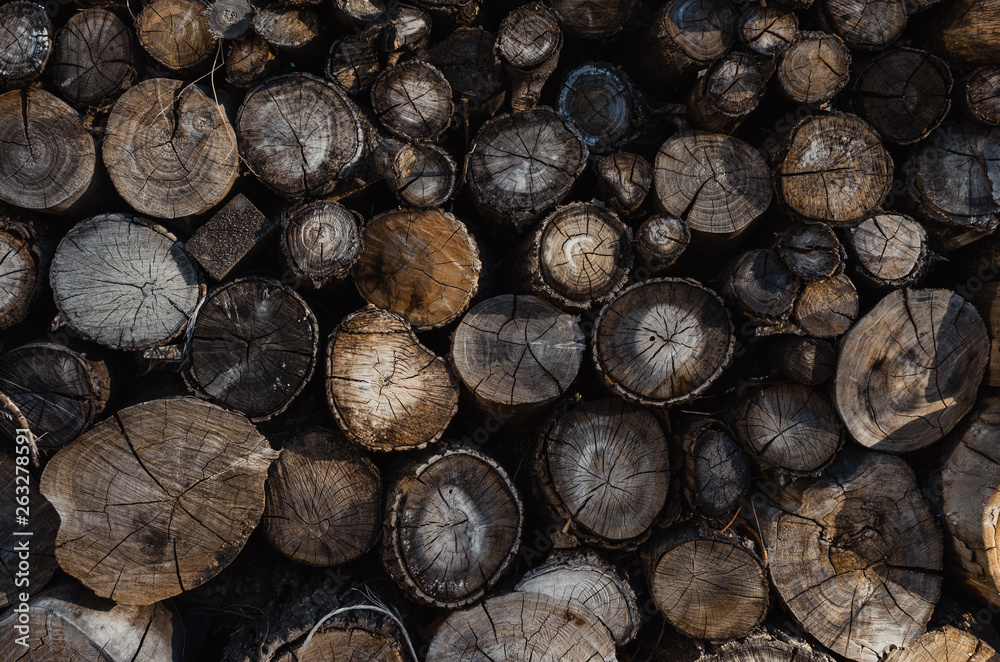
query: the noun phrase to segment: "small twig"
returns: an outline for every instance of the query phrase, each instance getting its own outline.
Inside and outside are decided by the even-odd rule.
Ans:
[[[730,521],[719,533],[723,533],[731,527],[734,522],[735,522],[741,511],[742,506],[740,506]]]
[[[4,393],[0,392],[0,404],[16,421],[19,428],[27,431],[27,436],[32,459],[33,463],[36,467],[40,467],[39,458],[39,453],[37,445],[37,438],[31,430],[29,424],[17,405],[12,401]]]

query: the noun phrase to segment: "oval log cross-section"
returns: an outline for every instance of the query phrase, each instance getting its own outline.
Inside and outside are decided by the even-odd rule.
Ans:
[[[879,450],[899,452],[921,448],[943,438],[973,406],[989,355],[989,346],[985,324],[973,306],[955,293],[942,289],[905,290],[891,292],[853,326],[842,341],[834,384],[834,400],[837,410],[853,438],[863,445]]]
[[[296,276],[316,289],[346,277],[362,252],[362,241],[359,227],[359,215],[334,201],[318,201],[289,209],[282,218],[281,248],[288,265]]]
[[[56,557],[61,568],[99,595],[123,604],[150,605],[196,587],[212,578],[235,558],[258,523],[264,508],[264,483],[269,463],[278,456],[244,416],[191,397],[153,401],[125,408],[60,450],[48,463],[40,483],[41,492],[53,504],[61,520],[56,542]]]
[[[517,552],[524,518],[522,501],[513,483],[497,462],[482,453],[466,448],[451,446],[414,460],[403,470],[388,496],[382,556],[385,568],[410,598],[423,604],[454,609],[478,600],[497,582]]]
[[[994,649],[984,641],[969,633],[950,626],[945,626],[939,630],[934,630],[927,633],[906,649],[896,649],[885,658],[885,662],[996,662],[1000,657]]]
[[[51,69],[53,80],[65,98],[73,103],[85,105],[95,104],[114,93],[128,88],[136,75],[133,53],[133,38],[131,32],[124,22],[113,12],[99,8],[91,8],[73,14],[59,33]]]
[[[748,488],[751,470],[751,460],[737,441],[734,433],[720,421],[706,417],[701,417],[690,424],[680,439],[683,453],[683,473],[682,494],[690,507],[707,518],[724,518],[737,509]]]
[[[601,312],[594,330],[594,360],[598,370],[612,389],[627,400],[650,406],[665,406],[693,399],[705,391],[723,371],[735,350],[735,337],[731,317],[718,295],[691,279],[661,278],[634,285],[614,298]]]

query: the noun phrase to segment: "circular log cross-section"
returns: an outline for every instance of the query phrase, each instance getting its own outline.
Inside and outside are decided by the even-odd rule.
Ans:
[[[789,318],[801,285],[800,279],[775,252],[767,249],[754,249],[737,257],[725,269],[726,276],[723,286],[723,294],[755,323],[763,326],[780,325]]]
[[[564,394],[576,377],[582,363],[585,343],[577,318],[565,313],[547,301],[533,296],[508,295],[488,299],[476,305],[465,315],[453,334],[450,355],[452,365],[458,377],[480,403],[489,408],[501,409],[549,404]]]
[[[631,401],[648,406],[666,406],[690,400],[702,394],[720,375],[732,356],[735,346],[735,337],[731,317],[718,295],[691,279],[661,278],[633,285],[613,299],[601,312],[594,330],[594,362],[606,381],[617,394]]]
[[[332,282],[344,279],[361,254],[362,244],[358,215],[337,202],[329,201],[318,201],[293,208],[287,212],[282,221],[281,245],[286,261],[294,274],[315,288],[320,288]]]
[[[57,97],[41,89],[29,88],[10,91],[0,95],[0,200],[25,208],[58,213],[68,211],[78,200],[82,205],[87,202],[84,198],[92,184],[97,157],[94,137],[86,131],[78,113]]]
[[[559,18],[560,26],[566,31],[581,37],[594,38],[609,36],[619,31],[630,14],[634,0],[550,0],[548,4]]]
[[[266,484],[266,503],[262,523],[264,534],[273,546],[294,561],[315,566],[332,566],[352,560],[367,552],[376,540],[381,525],[381,510],[380,506],[381,482],[380,475],[373,463],[335,431],[327,429],[313,429],[294,436],[285,443],[278,459],[272,464]]]
[[[232,40],[241,37],[252,29],[254,9],[248,0],[213,0],[208,9],[208,26],[213,36],[222,39]]]
[[[207,7],[199,0],[152,0],[142,11],[136,20],[136,31],[140,44],[155,61],[172,71],[187,71],[206,61],[214,51],[216,44],[209,27]]]
[[[326,392],[328,403],[339,425],[351,440],[372,451],[390,451],[420,448],[440,439],[458,408],[459,387],[446,362],[421,344],[412,330],[400,316],[369,306],[344,319],[332,333],[328,347]]]
[[[453,613],[441,624],[430,644],[426,662],[576,662],[613,662],[617,660],[614,641],[609,630],[592,612],[567,605],[565,601],[544,593],[516,591],[494,597],[467,609]]]
[[[522,501],[513,483],[498,463],[477,451],[459,447],[450,447],[413,461],[389,492],[386,515],[382,558],[387,571],[410,598],[422,604],[454,609],[478,600],[497,582],[518,551],[524,516]]]
[[[506,65],[506,69],[512,88],[511,108],[516,113],[528,111],[536,106],[544,84],[556,67],[563,42],[563,36],[556,15],[541,2],[531,2],[516,8],[507,15],[500,24],[495,45],[496,53]]]
[[[775,508],[757,506],[766,547],[771,580],[785,607],[806,632],[837,654],[859,662],[877,662],[890,645],[909,646],[923,634],[941,591],[942,535],[923,500],[912,470],[901,458],[880,453],[853,451],[842,454],[818,481],[799,480],[777,491]]]
[[[734,52],[716,61],[696,83],[687,99],[688,114],[694,125],[702,130],[720,133],[730,133],[740,126],[745,117],[756,108],[764,94],[765,76],[752,56],[746,53]]]
[[[33,304],[37,299],[47,272],[48,266],[46,256],[37,252],[32,244],[30,235],[26,236],[14,228],[0,231],[0,329],[6,329],[24,320]]]
[[[638,98],[634,85],[626,73],[619,68],[602,62],[589,62],[571,69],[563,76],[556,107],[560,116],[574,123],[588,147],[595,154],[605,154],[635,137],[641,121]]]
[[[806,219],[847,225],[859,220],[881,204],[892,185],[893,161],[872,128],[854,115],[839,112],[807,117],[793,129],[788,150],[775,170],[777,192],[789,209]]]
[[[995,650],[984,641],[971,634],[947,625],[940,629],[928,632],[905,649],[896,648],[885,658],[885,662],[994,662],[1000,657]]]
[[[455,188],[458,168],[451,156],[444,150],[434,145],[416,143],[404,145],[391,160],[389,180],[397,197],[402,204],[420,208],[439,207],[450,199]]]
[[[795,13],[774,7],[765,7],[756,3],[750,3],[742,13],[738,22],[739,26],[738,37],[753,52],[766,56],[775,56],[793,42],[798,32],[798,18]]]
[[[478,290],[482,265],[476,241],[464,224],[449,213],[438,209],[414,210],[399,209],[378,215],[367,224],[362,233],[363,248],[352,272],[357,291],[371,304],[401,316],[418,330],[442,327],[456,320],[467,308]]]
[[[734,433],[718,420],[702,417],[688,427],[681,440],[684,462],[682,493],[691,508],[708,518],[723,518],[737,509],[749,486],[751,461],[737,441]]]
[[[660,534],[645,553],[647,560],[647,576],[651,595],[657,606],[669,622],[683,634],[696,639],[719,640],[745,637],[763,621],[769,605],[769,586],[764,564],[751,544],[731,532],[721,533],[705,525],[688,525]]]
[[[322,196],[333,190],[338,180],[361,161],[365,148],[365,133],[354,104],[347,99],[336,84],[308,74],[290,74],[273,78],[249,92],[240,108],[237,120],[241,151],[250,168],[263,183],[280,194],[291,197]]]
[[[73,103],[83,105],[96,104],[116,92],[128,89],[136,75],[133,50],[133,38],[130,30],[117,15],[104,9],[92,8],[73,14],[59,33],[51,67],[53,80],[63,96]]]
[[[278,455],[242,415],[193,398],[157,400],[125,408],[88,431],[49,460],[40,483],[41,493],[53,504],[61,520],[56,542],[56,557],[61,568],[99,595],[123,604],[151,605],[199,586],[216,575],[235,558],[258,523],[264,508],[264,484],[269,464]]]
[[[638,54],[643,60],[650,82],[659,85],[672,82],[705,67],[725,54],[735,37],[738,16],[734,4],[721,0],[672,0],[660,7],[649,22],[648,43],[644,44]]]
[[[596,157],[592,168],[598,179],[598,194],[613,211],[626,214],[635,211],[645,199],[652,183],[653,171],[651,164],[640,155],[627,152],[617,152],[609,155]]]
[[[459,27],[448,36],[428,49],[427,54],[428,61],[444,74],[448,80],[457,98],[466,98],[479,105],[469,107],[469,110],[482,110],[489,106],[488,102],[496,97],[503,87],[504,80],[502,65],[494,50],[495,36],[482,28]]]
[[[872,216],[849,230],[847,245],[855,261],[855,272],[869,283],[882,288],[899,288],[911,285],[920,279],[931,265],[927,234],[922,225],[907,216],[893,212],[886,212]]]
[[[0,24],[3,28],[0,32],[0,89],[25,86],[41,74],[50,56],[52,49],[52,40],[53,28],[45,5],[36,2],[16,1],[0,5]]]
[[[766,387],[742,396],[736,405],[733,415],[735,432],[746,449],[755,457],[780,471],[794,475],[807,475],[817,472],[830,463],[843,444],[845,435],[833,407],[814,388],[798,383],[786,383]]]
[[[656,214],[643,221],[638,230],[634,248],[639,265],[654,273],[668,268],[674,264],[685,251],[691,240],[691,231],[685,223],[674,217],[663,214]]]
[[[15,455],[0,450],[0,489],[9,496],[12,505],[0,514],[0,535],[9,542],[0,548],[0,569],[3,573],[0,583],[0,609],[17,605],[22,602],[18,596],[30,587],[31,594],[35,595],[50,581],[58,567],[55,556],[56,533],[59,525],[59,517],[49,502],[42,497],[34,480],[25,481],[25,467],[15,457],[27,459],[27,455]],[[23,565],[19,570],[19,542],[23,537],[29,541],[30,563],[25,575]],[[17,521],[24,510],[31,514],[27,522]],[[28,451],[28,444],[18,444],[18,450]],[[27,503],[27,507],[16,507],[22,501]],[[9,436],[12,441],[17,438],[16,433]]]
[[[162,227],[127,215],[107,214],[82,221],[71,229],[57,247],[50,269],[50,280],[56,304],[70,326],[83,336],[113,349],[132,350],[145,349],[171,341],[178,336],[204,297],[204,286],[179,241]]]
[[[625,574],[591,550],[575,551],[556,551],[541,565],[531,570],[519,581],[514,590],[520,592],[544,593],[563,602],[569,609],[592,612],[611,632],[617,645],[624,646],[638,634],[640,617],[636,594]]]
[[[658,199],[666,212],[682,220],[696,234],[711,239],[725,240],[736,236],[767,209],[773,197],[770,172],[760,154],[747,143],[725,135],[700,132],[684,132],[671,137],[661,146],[655,161],[654,184]]]
[[[632,265],[631,232],[615,214],[593,203],[575,202],[558,208],[534,227],[524,241],[518,270],[521,279],[533,293],[548,299],[565,309],[580,311],[605,302],[625,285]]]
[[[941,289],[904,290],[891,292],[856,323],[842,340],[834,384],[834,400],[837,410],[853,438],[865,446],[884,451],[901,452],[921,448],[945,436],[973,406],[988,358],[989,346],[985,325],[973,306],[952,291]]]
[[[886,140],[905,145],[921,140],[937,127],[947,114],[951,106],[950,96],[953,82],[948,65],[941,59],[922,51],[910,48],[899,48],[880,55],[863,69],[854,85],[854,107]]]
[[[825,280],[806,282],[795,304],[794,321],[806,334],[821,338],[834,338],[843,334],[851,327],[859,312],[859,301],[857,291],[852,281],[845,274],[841,273]]]
[[[371,94],[372,107],[383,125],[394,135],[405,141],[436,141],[450,125],[454,109],[451,87],[444,75],[431,64],[415,60],[398,64],[384,71],[373,84]]]
[[[468,180],[477,202],[489,214],[521,224],[560,202],[587,164],[588,150],[578,130],[570,123],[564,121],[550,108],[542,106],[525,113],[504,115],[487,121],[478,134],[468,156]]]
[[[237,88],[248,88],[258,85],[273,74],[279,64],[275,50],[261,37],[253,32],[231,42],[227,46],[224,68],[225,82]]]
[[[542,430],[535,453],[535,477],[541,492],[560,522],[567,522],[567,531],[594,545],[612,548],[634,547],[645,538],[667,500],[670,478],[670,462],[666,436],[655,416],[644,409],[615,398],[585,403],[564,414],[552,417]]]
[[[780,337],[774,350],[774,361],[788,379],[810,386],[816,386],[828,380],[835,373],[837,354],[835,346],[826,340],[814,338],[788,335]]]
[[[1000,126],[1000,67],[995,66],[977,68],[963,83],[960,101],[963,109],[970,118],[983,124],[993,126]]]
[[[895,40],[903,30],[907,22],[906,0],[819,0],[825,18],[834,32],[843,38],[846,44],[856,49],[879,50]]]
[[[55,450],[71,441],[88,428],[104,409],[110,395],[110,380],[107,368],[103,362],[90,360],[84,355],[54,343],[36,342],[16,348],[0,356],[0,391],[16,404],[29,424],[29,428],[38,438],[38,448],[45,450]],[[0,420],[0,427],[13,437],[17,426],[13,421]]]
[[[775,249],[791,270],[800,277],[810,280],[823,280],[833,276],[842,270],[847,255],[836,234],[828,225],[820,223],[795,224],[775,237]]]
[[[847,84],[850,74],[851,57],[849,49],[838,36],[819,32],[801,32],[796,37],[794,42],[780,53],[776,73],[776,77],[781,90],[787,98],[796,103],[819,104],[828,101]]]
[[[223,200],[235,182],[238,173],[239,159],[235,134],[224,109],[196,86],[177,80],[157,78],[143,81],[131,88],[117,100],[108,119],[103,147],[103,159],[115,187],[122,198],[140,213],[167,219],[204,213]]]
[[[269,419],[283,411],[308,383],[315,367],[319,336],[318,323],[305,301],[291,289],[273,280],[261,278],[244,278],[225,284],[211,292],[191,322],[189,364],[184,376],[192,393],[230,409],[242,412],[255,422]]]

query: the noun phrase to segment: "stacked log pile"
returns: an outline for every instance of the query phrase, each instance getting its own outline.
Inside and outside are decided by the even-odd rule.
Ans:
[[[17,0],[0,5],[0,593],[0,661],[293,662],[340,660],[447,662],[998,661],[1000,636],[1000,211],[1000,0],[141,0]]]

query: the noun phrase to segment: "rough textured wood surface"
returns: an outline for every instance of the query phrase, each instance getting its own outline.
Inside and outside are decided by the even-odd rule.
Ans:
[[[962,83],[959,101],[963,109],[970,118],[981,123],[992,126],[1000,126],[1000,67],[992,66],[984,66],[976,69]]]
[[[876,662],[889,646],[908,646],[922,636],[941,591],[942,536],[920,495],[912,470],[902,459],[884,454],[853,450],[842,454],[818,482],[800,480],[777,490],[773,509],[757,506],[769,560],[768,572],[781,600],[796,621],[812,636],[836,653],[859,662]]]
[[[556,104],[557,112],[565,119],[573,122],[579,130],[590,151],[595,154],[606,154],[635,138],[644,120],[640,98],[636,87],[626,72],[620,68],[603,62],[589,62],[569,70],[562,77]]]
[[[381,65],[375,43],[380,32],[375,28],[363,32],[345,36],[335,40],[331,46],[325,69],[325,76],[339,85],[344,91],[355,94],[368,89],[381,70]]]
[[[654,273],[669,268],[677,261],[687,248],[691,240],[691,232],[687,225],[679,219],[665,214],[655,214],[643,221],[637,232],[634,249],[639,264]]]
[[[153,0],[143,8],[136,20],[136,30],[140,44],[153,59],[169,70],[179,72],[189,70],[206,61],[216,48],[209,26],[206,5],[199,0]]]
[[[278,456],[243,416],[192,398],[153,401],[120,410],[64,448],[49,461],[41,480],[40,491],[53,504],[61,520],[56,542],[56,556],[61,568],[99,595],[121,604],[149,605],[195,587],[211,579],[237,555],[261,517],[264,507],[264,481],[269,463]]]
[[[779,630],[770,628],[757,632],[744,639],[724,644],[711,654],[699,658],[701,662],[832,662],[833,658],[820,651],[812,644]]]
[[[419,330],[442,327],[451,323],[464,313],[478,291],[482,265],[476,240],[463,222],[447,212],[435,209],[401,209],[377,215],[369,221],[362,232],[363,249],[351,272],[359,293],[370,303],[401,316]]]
[[[661,406],[680,403],[698,396],[710,386],[728,363],[734,350],[735,340],[731,318],[719,296],[692,280],[661,277],[631,286],[606,305],[601,312],[594,330],[594,362],[607,384],[619,395],[638,404]]]
[[[811,280],[823,280],[829,278],[842,271],[847,257],[838,237],[828,225],[820,223],[792,225],[775,237],[775,249],[789,268],[800,277]]]
[[[780,53],[776,74],[776,78],[782,92],[793,102],[818,104],[829,100],[848,83],[852,59],[850,52],[840,37],[824,32],[799,32],[792,43]]]
[[[457,608],[479,600],[500,578],[518,550],[524,517],[521,497],[505,471],[492,458],[468,448],[453,446],[418,457],[401,472],[388,494],[382,555],[385,568],[410,598],[420,603],[440,607]]]
[[[71,229],[57,247],[51,266],[50,277],[54,298],[67,323],[81,335],[111,348],[131,350],[144,349],[169,342],[178,336],[204,297],[204,286],[179,241],[162,227],[132,216],[121,214],[106,214],[82,221]]]
[[[737,256],[725,267],[722,291],[724,296],[733,303],[735,308],[743,312],[756,327],[756,333],[769,333],[768,326],[780,331],[789,318],[802,284],[800,279],[774,251],[766,249],[756,249]]]
[[[786,11],[779,7],[766,7],[756,3],[751,3],[743,11],[738,20],[739,29],[738,37],[750,50],[761,55],[770,56],[776,55],[792,43],[797,35],[799,23],[798,16],[792,12]]]
[[[499,94],[503,96],[502,88],[504,80],[502,65],[494,50],[495,38],[494,34],[484,29],[473,27],[459,27],[443,40],[429,48],[427,52],[428,60],[445,75],[457,97],[466,99],[474,105],[468,106],[472,111],[483,110],[489,106],[488,102]]]
[[[836,372],[837,350],[829,341],[816,338],[797,336],[781,336],[775,348],[775,360],[785,377],[806,385],[815,386],[828,380]]]
[[[447,363],[421,344],[410,326],[398,315],[369,306],[346,317],[333,332],[328,345],[326,386],[327,400],[337,422],[352,441],[374,451],[390,451],[420,448],[440,439],[458,408],[459,386]]]
[[[935,21],[929,26],[928,35],[932,50],[945,57],[954,64],[968,67],[980,65],[994,65],[1000,55],[1000,18],[997,13],[997,0],[959,0],[954,3],[940,7],[934,14]]]
[[[300,7],[282,3],[276,3],[259,7],[253,14],[253,30],[280,52],[290,57],[307,59],[316,54],[324,47],[323,39],[324,31],[322,21],[317,13],[306,7]]]
[[[294,290],[271,279],[248,277],[231,281],[212,291],[194,316],[188,333],[189,361],[184,377],[193,394],[231,409],[242,412],[255,422],[268,419],[283,411],[306,386],[314,371],[318,349],[319,331],[317,320],[308,305]]]
[[[276,51],[261,37],[253,32],[241,38],[231,41],[226,48],[226,56],[223,70],[225,81],[236,88],[245,88],[257,86],[276,71],[278,63]]]
[[[544,300],[533,296],[501,295],[481,302],[467,312],[453,334],[450,355],[451,364],[458,377],[479,402],[490,408],[508,408],[549,404],[564,394],[576,377],[582,363],[585,342],[577,319]]]
[[[534,476],[539,489],[559,523],[566,523],[564,530],[591,544],[609,548],[634,547],[649,535],[649,530],[666,503],[670,481],[670,460],[666,437],[660,424],[650,412],[616,398],[586,402],[563,414],[555,415],[542,427],[534,454]]]
[[[721,421],[707,417],[699,417],[686,427],[681,438],[681,449],[683,454],[682,485],[682,494],[690,507],[707,518],[722,518],[737,510],[748,488],[752,462],[738,442],[736,435]]]
[[[428,62],[411,61],[398,64],[385,70],[374,82],[371,93],[372,107],[384,127],[402,140],[413,141],[436,141],[450,124],[454,110],[451,87],[444,75]]]
[[[699,78],[687,98],[688,113],[694,125],[701,130],[722,133],[732,133],[757,106],[764,94],[764,86],[767,81],[765,75],[752,56],[741,52],[733,52],[716,60],[703,76]]]
[[[417,143],[403,146],[393,157],[388,180],[392,186],[397,197],[402,204],[419,208],[438,207],[444,205],[453,195],[457,179],[458,168],[454,160],[448,152],[437,146]]]
[[[854,325],[842,341],[834,384],[834,403],[851,436],[860,443],[877,450],[906,451],[920,448],[940,439],[972,408],[988,357],[988,344],[985,325],[978,313],[967,301],[951,291],[942,289],[905,289],[890,293]]]
[[[737,28],[738,15],[734,6],[722,0],[672,0],[660,7],[646,25],[646,34],[641,37],[643,41],[636,53],[643,61],[643,66],[652,86],[672,82],[703,67],[725,53],[733,42]]]
[[[282,252],[292,272],[306,283],[316,288],[344,279],[362,253],[362,239],[359,214],[334,201],[317,201],[295,206],[286,211],[282,218],[281,241]]]
[[[208,6],[208,26],[212,35],[220,39],[232,40],[243,36],[249,32],[253,26],[254,8],[248,0],[215,0]]]
[[[874,215],[848,230],[846,243],[855,260],[853,272],[869,283],[881,288],[899,288],[913,285],[926,273],[931,265],[931,255],[927,234],[922,225],[904,214],[887,212]]]
[[[52,49],[53,26],[45,7],[39,3],[20,1],[5,3],[0,9],[0,23],[5,27],[0,33],[0,89],[25,86],[41,75],[50,56]]]
[[[928,632],[907,648],[894,650],[885,658],[885,662],[996,662],[1000,657],[994,649],[985,642],[973,635],[950,626],[946,626],[940,629]]]
[[[906,26],[908,14],[905,0],[819,0],[824,18],[834,32],[843,38],[846,43],[853,48],[864,50],[880,50],[896,40]]]
[[[549,5],[559,18],[561,27],[572,34],[587,38],[597,38],[609,36],[619,31],[630,16],[634,4],[633,0],[550,0]]]
[[[563,37],[557,17],[550,9],[540,2],[531,2],[518,7],[509,13],[499,25],[495,47],[498,55],[506,65],[506,71],[512,87],[511,108],[515,113],[529,111],[536,106],[543,87],[550,74],[555,70],[563,43]]]
[[[40,300],[45,287],[54,246],[44,226],[35,222],[22,222],[7,218],[0,218],[0,329],[6,329],[24,320],[32,306]]]
[[[99,8],[91,8],[73,15],[59,31],[52,60],[51,71],[54,82],[65,98],[76,104],[87,105],[95,104],[117,92],[128,89],[137,75],[134,59],[134,38],[125,23],[113,12]]]
[[[318,566],[331,566],[353,560],[369,550],[377,539],[381,523],[381,479],[378,469],[340,434],[331,429],[315,428],[294,435],[285,440],[279,457],[272,465],[266,483],[266,498],[262,524],[264,533],[270,543],[288,557],[298,562]]]
[[[794,321],[806,334],[821,338],[834,338],[848,331],[859,314],[859,302],[858,293],[853,283],[847,275],[841,273],[824,280],[812,280],[805,283],[795,303]]]
[[[616,152],[609,155],[597,156],[594,162],[594,171],[598,178],[598,189],[600,196],[613,211],[626,214],[635,211],[644,201],[652,184],[653,172],[651,164],[641,155],[628,152]]]

